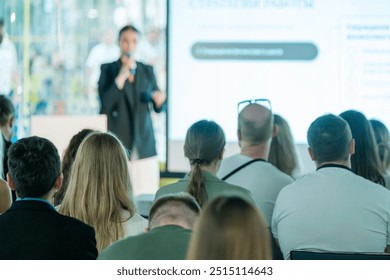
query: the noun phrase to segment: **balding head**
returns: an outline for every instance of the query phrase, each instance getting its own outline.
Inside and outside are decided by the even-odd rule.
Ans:
[[[194,198],[187,193],[179,193],[163,196],[155,201],[150,211],[149,218],[149,229],[166,225],[177,225],[188,229],[192,229],[197,219],[200,212],[200,208],[198,204]]]
[[[270,141],[272,137],[273,133],[273,115],[271,111],[267,108],[261,105],[257,104],[249,104],[239,113],[238,120],[238,136],[240,141],[244,141],[254,145],[264,143]]]

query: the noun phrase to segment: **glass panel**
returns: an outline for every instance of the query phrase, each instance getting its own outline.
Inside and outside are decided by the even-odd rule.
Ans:
[[[72,0],[46,0],[22,1],[2,0],[0,4],[0,18],[4,18],[6,35],[15,47],[17,56],[17,78],[13,79],[11,95],[18,111],[17,122],[17,139],[29,134],[29,115],[97,114],[100,106],[96,90],[96,85],[100,69],[100,63],[111,61],[118,59],[117,48],[117,32],[124,25],[129,23],[135,25],[142,33],[136,55],[137,59],[154,66],[156,75],[160,89],[165,90],[165,60],[166,0],[86,0],[82,1]],[[158,152],[161,161],[165,162],[165,114],[153,115],[158,145]],[[105,43],[110,45],[109,51],[92,54],[93,50]],[[18,85],[21,92],[17,94]]]

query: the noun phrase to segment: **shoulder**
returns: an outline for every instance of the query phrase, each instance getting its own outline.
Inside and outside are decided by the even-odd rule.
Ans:
[[[153,69],[153,66],[152,66],[148,64],[146,64],[142,62],[137,61],[136,64],[137,62],[137,67],[140,67],[141,68],[150,70]]]
[[[137,213],[135,213],[130,219],[125,222],[126,234],[126,236],[130,236],[139,234],[143,233],[145,229],[148,225],[148,221],[140,215]]]
[[[236,168],[247,162],[251,159],[240,154],[236,154],[225,158],[221,161],[221,164],[217,174],[218,174],[219,177],[222,177]]]
[[[240,186],[231,184],[221,180],[220,181],[208,182],[206,182],[206,189],[210,196],[215,197],[221,195],[233,196],[238,196],[248,200],[252,203],[252,195],[250,191]]]
[[[186,185],[189,182],[185,182],[182,180],[180,180],[176,182],[159,188],[159,189],[156,194],[156,199],[164,195],[178,192],[183,191],[184,193]]]
[[[73,230],[79,230],[79,232],[92,233],[96,232],[95,231],[94,228],[75,218],[63,215],[57,212],[56,211],[58,219],[61,223],[62,225],[70,230],[71,227],[72,229]]]
[[[115,61],[107,63],[103,63],[101,66],[101,70],[102,72],[105,71],[109,71],[115,69],[119,69],[120,67],[120,61],[118,60]]]
[[[154,74],[153,66],[146,64],[137,61],[137,68],[142,70],[142,71],[147,73],[149,75]]]

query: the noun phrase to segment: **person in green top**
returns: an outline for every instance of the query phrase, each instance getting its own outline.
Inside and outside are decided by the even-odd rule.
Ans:
[[[237,196],[242,198],[255,206],[256,205],[250,192],[242,187],[230,184],[223,181],[215,176],[218,170],[223,156],[225,144],[225,136],[221,127],[216,122],[205,120],[200,120],[192,125],[188,130],[185,138],[184,151],[185,155],[189,160],[191,167],[190,172],[182,179],[175,183],[162,187],[157,191],[155,199],[170,193],[184,192],[185,191],[192,195],[201,206],[205,204],[208,200],[221,196]]]
[[[155,201],[150,211],[149,218],[149,224],[146,233],[140,235],[128,237],[113,244],[104,250],[98,257],[99,260],[184,260],[186,257],[187,249],[195,222],[196,222],[200,213],[200,208],[194,198],[187,193],[178,193],[176,194],[166,195]]]

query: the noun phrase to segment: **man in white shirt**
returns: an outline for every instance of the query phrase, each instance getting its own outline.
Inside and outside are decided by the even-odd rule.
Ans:
[[[100,78],[100,69],[102,64],[111,62],[115,60],[119,57],[120,53],[120,48],[115,42],[113,33],[110,29],[104,30],[102,41],[91,49],[86,61],[88,82],[88,95],[89,105],[94,111],[98,112],[99,103],[97,91],[99,76]]]
[[[310,156],[317,166],[316,171],[301,178],[281,191],[276,202],[272,222],[272,228],[273,236],[278,240],[285,259],[289,259],[291,250],[302,249],[317,251],[372,252],[390,252],[390,191],[383,187],[353,173],[350,169],[351,165],[350,158],[354,151],[354,141],[348,124],[338,116],[332,115],[326,115],[316,119],[310,126],[307,135]]]
[[[18,86],[19,79],[17,69],[17,59],[16,50],[14,44],[9,40],[5,30],[4,20],[0,18],[0,78],[0,94],[7,96],[10,96],[12,89],[12,81],[14,84],[14,86]]]
[[[283,187],[293,182],[292,178],[275,167],[267,161],[269,153],[272,136],[277,132],[274,126],[273,117],[269,100],[265,99],[259,99],[240,102],[243,108],[239,113],[238,120],[238,130],[237,134],[241,150],[240,154],[237,154],[222,160],[217,176],[222,179],[231,184],[242,186],[251,192],[258,207],[264,216],[267,224],[270,228],[273,210],[276,199],[279,192]]]

